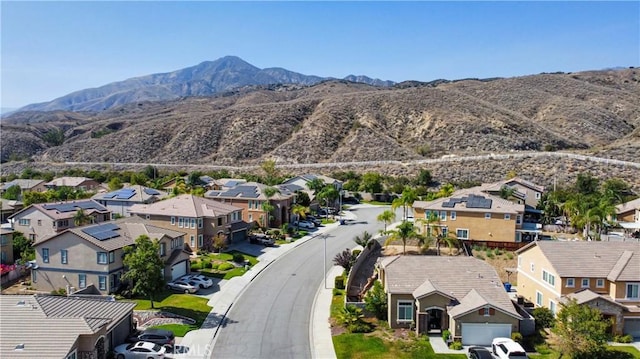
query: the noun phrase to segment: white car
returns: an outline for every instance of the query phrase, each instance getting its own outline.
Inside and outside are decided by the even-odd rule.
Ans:
[[[166,348],[165,347],[155,343],[138,341],[140,342],[118,345],[114,350],[116,359],[151,359],[165,359]]]
[[[191,281],[187,281],[182,279],[178,279],[167,283],[167,289],[179,291],[186,293],[190,293],[192,294],[196,293],[199,289],[199,285],[195,282]]]
[[[492,342],[492,351],[495,356],[500,359],[529,359],[525,351],[520,344],[516,342],[509,338],[494,338]]]
[[[201,274],[190,274],[192,275],[188,275],[181,278],[180,279],[190,283],[192,282],[196,284],[201,288],[209,288],[213,285],[213,281],[209,278],[208,277]]]
[[[315,227],[314,223],[305,220],[301,220],[301,221],[294,222],[294,226],[296,226],[300,228],[306,228],[311,229],[315,228]]]

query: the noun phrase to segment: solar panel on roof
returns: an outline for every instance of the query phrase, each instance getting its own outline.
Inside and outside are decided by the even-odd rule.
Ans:
[[[151,195],[159,195],[160,193],[160,192],[154,189],[149,188],[145,188],[144,191],[146,194]]]
[[[112,198],[116,196],[116,193],[112,192],[110,193],[104,194],[102,198],[104,199],[108,199]]]
[[[118,237],[120,235],[116,232],[110,231],[102,231],[104,232],[99,232],[92,235],[95,238],[101,241],[106,240],[112,238]]]
[[[443,202],[442,205],[442,207],[447,208],[454,208],[455,204],[456,203],[448,202]]]
[[[81,202],[73,204],[73,206],[82,208],[83,209],[90,209],[105,210],[105,208],[99,204],[92,201],[87,201],[85,202]]]

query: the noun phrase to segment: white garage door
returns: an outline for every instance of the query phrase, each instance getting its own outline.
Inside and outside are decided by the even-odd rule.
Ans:
[[[172,269],[172,280],[174,280],[187,274],[187,261],[183,261],[181,262],[176,264],[171,267]]]
[[[493,338],[502,337],[511,338],[511,324],[481,323],[462,323],[462,328],[461,332],[462,336],[462,345],[475,345],[490,346]]]
[[[640,338],[640,318],[636,319],[626,318],[624,320],[624,328],[623,332],[626,334],[629,334],[636,338]]]

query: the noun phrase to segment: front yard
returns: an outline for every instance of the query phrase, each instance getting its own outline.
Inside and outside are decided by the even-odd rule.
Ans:
[[[191,269],[194,271],[198,270],[203,274],[208,276],[227,280],[237,276],[241,276],[246,273],[245,264],[249,267],[253,266],[259,262],[256,257],[243,253],[235,251],[231,252],[219,253],[210,253],[199,255],[197,259],[191,260]]]

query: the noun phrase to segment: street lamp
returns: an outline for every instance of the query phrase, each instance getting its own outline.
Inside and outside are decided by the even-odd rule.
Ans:
[[[323,266],[324,286],[325,289],[327,289],[327,281],[326,279],[327,275],[326,264],[327,258],[326,249],[326,242],[328,235],[329,234],[325,234],[323,235],[322,235],[324,242],[324,249]]]

